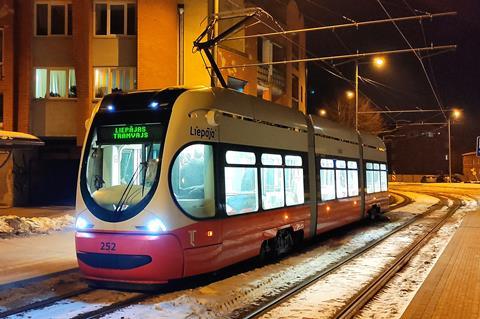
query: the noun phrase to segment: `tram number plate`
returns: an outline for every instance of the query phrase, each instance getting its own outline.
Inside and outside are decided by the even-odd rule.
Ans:
[[[107,251],[115,251],[116,249],[116,243],[114,242],[101,242],[100,245],[100,250]]]

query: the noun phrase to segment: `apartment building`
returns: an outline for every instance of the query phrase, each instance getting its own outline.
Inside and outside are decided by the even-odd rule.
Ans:
[[[193,42],[206,26],[206,17],[216,13],[260,5],[273,14],[279,26],[288,29],[303,27],[303,18],[294,0],[276,1],[274,5],[269,1],[216,0],[0,0],[0,128],[34,134],[46,141],[45,148],[12,157],[10,166],[12,185],[0,184],[0,204],[43,204],[72,202],[80,150],[85,134],[85,123],[94,105],[107,93],[140,89],[152,89],[175,85],[211,85],[212,81],[200,54],[191,52]],[[266,66],[226,70],[222,71],[231,87],[305,112],[305,63],[277,66]],[[304,56],[305,38],[303,33],[289,38],[251,38],[222,43],[215,51],[215,57],[220,67],[224,66],[289,59]],[[262,33],[270,30],[259,25],[236,34]],[[216,32],[228,26],[230,21],[221,21]],[[45,180],[49,181],[50,188],[44,188]],[[14,182],[22,176],[22,182]]]

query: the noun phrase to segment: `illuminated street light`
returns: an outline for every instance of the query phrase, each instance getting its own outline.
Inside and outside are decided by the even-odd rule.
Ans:
[[[381,57],[375,57],[373,60],[374,64],[377,68],[381,68],[384,67],[385,63],[385,59]]]
[[[353,99],[355,95],[355,93],[353,91],[349,90],[347,92],[346,90],[346,95],[348,99]]]
[[[457,109],[452,109],[451,117],[454,119],[458,119],[460,118],[462,114],[461,110]]]
[[[358,130],[358,111],[359,107],[358,86],[359,73],[358,72],[359,64],[358,60],[355,60],[355,111],[355,130],[359,131]],[[373,61],[374,65],[378,68],[382,68],[385,64],[385,59],[381,57],[377,57],[373,59]]]
[[[325,117],[327,115],[327,111],[324,109],[320,109],[319,111],[319,115],[323,117]]]

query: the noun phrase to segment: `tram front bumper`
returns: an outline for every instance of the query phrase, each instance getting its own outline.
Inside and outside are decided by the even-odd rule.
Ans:
[[[173,235],[169,234],[153,235],[118,233],[76,232],[76,250],[79,267],[85,278],[91,280],[100,281],[146,284],[161,284],[183,276],[183,251],[177,238]]]

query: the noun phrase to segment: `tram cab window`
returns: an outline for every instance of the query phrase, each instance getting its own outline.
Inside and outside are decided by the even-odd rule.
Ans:
[[[334,164],[334,160],[330,159],[321,159],[320,164],[321,168],[320,169],[320,179],[321,197],[322,201],[330,200],[335,198],[335,177]]]
[[[102,208],[112,211],[123,211],[137,204],[150,193],[156,180],[159,167],[161,146],[159,142],[151,141],[130,140],[123,136],[114,139],[110,138],[114,130],[131,131],[158,129],[157,123],[147,125],[136,125],[100,126],[94,133],[87,158],[86,179],[86,185],[92,199]]]
[[[227,151],[226,154],[226,164],[224,173],[225,177],[225,196],[226,212],[229,216],[241,214],[258,211],[259,206],[258,197],[258,188],[257,169],[254,165],[256,164],[256,157],[253,152]]]
[[[304,180],[302,164],[302,156],[285,155],[285,167],[284,171],[285,179],[285,197],[286,205],[289,206],[303,204],[304,202]]]
[[[206,218],[215,216],[214,181],[213,148],[211,145],[201,144],[194,144],[184,148],[176,158],[172,167],[171,176],[171,185],[176,200],[182,209],[188,214],[196,218]]]
[[[263,153],[261,157],[262,166],[261,171],[261,180],[262,202],[262,209],[270,209],[283,207],[285,203],[284,188],[284,177],[282,165],[282,156],[277,154],[269,154]]]

